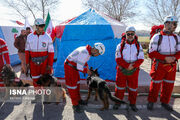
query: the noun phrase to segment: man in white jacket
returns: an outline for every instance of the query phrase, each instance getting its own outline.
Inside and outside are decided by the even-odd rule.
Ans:
[[[173,33],[175,30],[176,29],[178,20],[176,16],[167,16],[164,20],[164,27],[163,31],[160,32],[160,34],[155,34],[152,38],[149,47],[149,57],[154,60],[153,61],[152,67],[150,73],[150,75],[152,78],[150,86],[149,94],[148,99],[148,104],[147,106],[148,110],[153,110],[153,104],[157,101],[158,95],[161,85],[162,83],[161,94],[160,99],[162,107],[169,111],[173,111],[173,108],[168,104],[170,100],[171,95],[174,85],[175,78],[176,74],[176,62],[180,57],[180,41],[179,37],[175,34]]]
[[[66,85],[68,89],[68,93],[69,92],[73,107],[73,110],[76,112],[81,112],[81,108],[80,108],[79,104],[83,105],[87,104],[85,101],[81,100],[80,93],[80,80],[79,71],[85,73],[89,74],[90,76],[91,72],[90,71],[87,63],[91,56],[96,56],[103,55],[105,51],[105,48],[103,44],[101,43],[96,43],[95,42],[94,47],[88,46],[90,45],[80,47],[74,50],[66,59],[64,63],[65,77]]]
[[[139,67],[142,63],[144,60],[144,55],[142,47],[138,41],[138,37],[135,34],[135,28],[131,26],[126,28],[126,32],[124,36],[122,36],[122,40],[120,44],[117,45],[116,54],[116,59],[117,65],[116,69],[117,69],[116,79],[115,96],[122,100],[124,96],[124,93],[127,86],[128,90],[129,96],[128,98],[130,102],[130,106],[133,111],[137,112],[138,110],[136,106],[136,101],[138,84],[139,68]],[[117,108],[121,105],[117,103],[113,106],[113,109],[119,109]]]

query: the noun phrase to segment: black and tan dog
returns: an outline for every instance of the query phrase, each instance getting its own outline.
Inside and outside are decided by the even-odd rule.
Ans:
[[[62,100],[65,101],[66,97],[66,93],[65,89],[61,87],[61,85],[58,81],[58,79],[56,77],[52,76],[49,74],[45,74],[41,76],[37,82],[38,85],[45,87],[49,87],[51,89],[51,93],[46,100],[48,100],[42,103],[47,104],[48,104],[52,102],[54,102],[57,104],[60,104],[58,103]],[[54,100],[55,98],[55,101]]]
[[[23,83],[21,79],[18,78],[14,70],[6,65],[4,65],[1,72],[1,79],[2,79],[4,83],[4,88],[5,86],[4,91],[5,89],[4,93],[0,93],[1,94],[0,96],[4,99],[1,99],[5,102],[8,98],[10,89],[12,88],[16,88],[19,89],[21,87],[26,87],[30,86],[30,85],[26,83],[26,84]]]
[[[127,103],[119,99],[113,95],[111,93],[105,81],[106,80],[104,80],[100,78],[98,73],[96,68],[96,70],[93,70],[91,66],[91,69],[90,69],[92,74],[91,75],[87,77],[87,83],[89,88],[88,92],[88,96],[86,100],[88,103],[88,101],[90,97],[90,95],[93,89],[97,92],[96,93],[95,100],[97,100],[97,95],[99,95],[99,97],[102,101],[104,106],[99,110],[101,110],[108,109],[109,107],[109,103],[108,98],[109,98],[113,101],[120,104],[127,104]]]
[[[30,85],[28,84],[24,84],[21,79],[18,78],[14,70],[6,65],[4,65],[2,69],[1,74],[2,79],[4,82],[5,87],[26,87]]]

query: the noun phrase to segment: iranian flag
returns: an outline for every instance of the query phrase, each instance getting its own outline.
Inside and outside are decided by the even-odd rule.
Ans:
[[[45,30],[48,35],[51,36],[51,37],[54,42],[55,37],[55,33],[54,29],[51,18],[49,13],[49,11],[45,22],[46,26],[45,24]]]

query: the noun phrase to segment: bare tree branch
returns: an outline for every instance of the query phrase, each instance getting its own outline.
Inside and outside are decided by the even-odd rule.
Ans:
[[[146,6],[148,11],[147,15],[144,16],[144,20],[148,22],[153,25],[156,24],[162,24],[165,17],[169,15],[174,15],[178,17],[179,19],[180,17],[180,0],[149,0],[146,2]]]
[[[60,0],[4,0],[7,5],[15,10],[15,12],[21,16],[21,17],[26,18],[26,16],[31,14],[35,20],[37,17],[37,15],[41,14],[42,18],[45,19],[45,17],[47,14],[49,10],[54,10],[59,3]]]
[[[115,19],[119,21],[124,21],[131,17],[131,18],[135,16],[137,14],[133,11],[136,7],[136,0],[82,0],[82,1],[84,5],[89,7],[91,8],[95,8],[97,10],[102,11],[111,16]]]

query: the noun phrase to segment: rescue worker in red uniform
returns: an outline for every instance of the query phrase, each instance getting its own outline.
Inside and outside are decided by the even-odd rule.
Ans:
[[[32,33],[27,36],[27,40],[25,50],[26,60],[27,68],[30,68],[30,73],[32,77],[34,87],[38,87],[37,82],[41,75],[52,72],[53,60],[54,56],[54,52],[53,43],[51,38],[48,34],[44,32],[45,23],[43,19],[39,18],[35,20],[34,24],[36,25],[36,29],[34,33]]]
[[[10,64],[10,60],[9,56],[8,49],[6,42],[2,39],[0,37],[0,87],[4,87],[4,83],[2,79],[1,78],[1,72],[4,65],[5,63],[8,67],[12,68]]]
[[[88,46],[90,45],[80,47],[74,50],[66,59],[64,63],[65,77],[66,85],[68,89],[73,107],[73,110],[76,112],[80,112],[82,111],[79,104],[83,105],[87,104],[85,101],[81,100],[80,93],[80,80],[79,71],[84,73],[91,74],[91,72],[89,69],[87,62],[90,58],[92,56],[96,56],[103,55],[105,51],[105,48],[103,44],[101,43],[96,43],[95,42],[94,47]]]
[[[175,34],[173,33],[175,30],[176,29],[178,20],[176,16],[167,16],[164,20],[164,29],[159,34],[155,34],[152,38],[149,47],[149,57],[154,60],[153,61],[152,67],[150,73],[151,78],[152,78],[150,86],[149,94],[148,99],[147,109],[149,110],[153,110],[153,106],[156,101],[157,101],[158,95],[160,89],[161,87],[161,93],[160,97],[161,105],[162,107],[169,111],[173,111],[173,108],[168,104],[170,100],[171,95],[174,85],[176,73],[176,62],[180,57],[180,41],[179,37]],[[162,84],[162,88],[161,86]]]
[[[128,99],[130,102],[130,106],[133,111],[137,112],[138,110],[136,106],[136,101],[138,84],[139,68],[139,66],[143,63],[144,59],[144,55],[142,47],[138,41],[138,39],[136,35],[135,36],[135,31],[136,31],[134,27],[131,26],[126,28],[126,32],[124,36],[122,36],[122,40],[120,44],[117,45],[116,52],[115,57],[116,55],[117,68],[116,66],[117,71],[116,75],[116,79],[115,96],[122,100],[123,100],[125,90],[127,86],[128,92],[129,94]],[[120,104],[116,103],[115,104],[113,107],[113,109],[117,110],[119,108]]]

